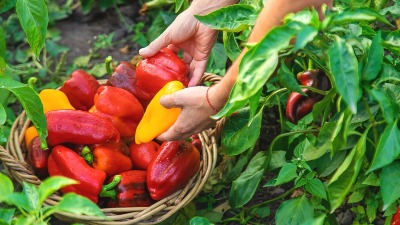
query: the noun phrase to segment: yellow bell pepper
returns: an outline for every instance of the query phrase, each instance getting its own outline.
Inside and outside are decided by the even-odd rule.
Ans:
[[[169,81],[161,90],[159,90],[147,107],[142,119],[139,123],[135,135],[135,140],[136,144],[140,144],[149,142],[159,135],[164,132],[175,123],[181,111],[181,108],[170,108],[168,109],[162,106],[160,102],[160,98],[164,95],[168,95],[183,89],[184,85],[179,81]]]
[[[55,89],[44,89],[39,93],[39,97],[43,105],[44,113],[48,113],[47,112],[52,110],[67,109],[75,109],[70,103],[67,96],[62,91]]]
[[[31,126],[26,129],[24,138],[26,147],[27,149],[30,143],[35,137],[39,136],[37,130],[35,126]]]

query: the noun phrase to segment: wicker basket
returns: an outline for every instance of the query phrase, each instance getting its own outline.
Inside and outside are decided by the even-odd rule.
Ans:
[[[185,188],[164,199],[159,201],[148,207],[107,208],[102,208],[102,210],[108,218],[107,220],[97,217],[81,215],[76,215],[68,213],[58,213],[54,215],[62,221],[69,222],[89,224],[116,225],[143,224],[156,224],[168,218],[196,197],[207,180],[215,166],[217,157],[217,146],[216,142],[222,125],[222,120],[217,122],[215,128],[204,131],[199,134],[203,147],[201,154],[201,162],[200,169],[196,176],[192,178]],[[27,162],[26,157],[26,150],[24,140],[24,134],[26,129],[31,125],[31,121],[27,118],[24,112],[18,116],[12,127],[9,140],[5,149],[0,146],[0,158],[3,162],[3,166],[10,177],[19,183],[26,182],[36,185],[40,185],[41,181],[34,173],[31,167]],[[60,199],[62,193],[58,192],[48,198],[44,203],[48,205],[57,205]],[[215,83],[219,82],[220,77],[212,74],[204,74],[202,82],[208,81]]]

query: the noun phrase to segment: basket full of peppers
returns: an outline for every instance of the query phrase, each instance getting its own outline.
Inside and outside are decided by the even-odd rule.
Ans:
[[[53,205],[58,204],[59,196],[66,193],[73,192],[89,199],[100,207],[107,216],[107,220],[94,220],[93,217],[70,215],[66,213],[55,214],[63,221],[90,224],[151,224],[158,223],[166,219],[188,203],[198,194],[214,167],[216,151],[216,132],[211,129],[195,135],[186,140],[176,141],[159,141],[155,138],[173,124],[180,112],[179,108],[167,109],[160,105],[159,100],[162,95],[173,93],[186,87],[188,83],[188,66],[171,50],[165,48],[153,56],[142,60],[136,65],[129,62],[121,62],[115,66],[107,79],[97,80],[85,71],[80,69],[74,71],[59,89],[42,89],[38,94],[41,100],[47,124],[48,135],[46,141],[49,149],[43,149],[36,129],[23,112],[16,120],[6,149],[7,154],[0,154],[4,166],[14,180],[38,185],[49,176],[64,176],[78,181],[78,183],[64,187],[55,195],[46,200],[46,204]],[[202,81],[218,81],[218,75],[206,74]]]

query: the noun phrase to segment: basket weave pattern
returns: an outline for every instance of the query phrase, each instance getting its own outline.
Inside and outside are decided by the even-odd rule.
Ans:
[[[172,195],[155,203],[149,207],[101,208],[107,217],[107,220],[97,217],[82,215],[75,215],[68,213],[58,213],[54,215],[62,221],[69,222],[99,225],[119,225],[142,224],[156,224],[168,218],[195,198],[201,190],[215,166],[217,157],[217,146],[216,142],[222,125],[222,120],[217,122],[216,126],[212,129],[201,132],[199,136],[202,143],[200,170],[183,189],[178,191]],[[17,118],[12,126],[10,136],[6,148],[0,147],[0,158],[6,171],[12,179],[19,183],[25,182],[38,185],[42,182],[34,173],[31,166],[27,162],[27,154],[24,141],[24,135],[27,128],[31,125],[31,121],[27,118],[24,111]],[[56,205],[60,200],[62,193],[57,192],[44,201],[46,205]],[[217,83],[221,79],[219,76],[211,74],[205,74],[202,79],[202,83],[206,81]]]

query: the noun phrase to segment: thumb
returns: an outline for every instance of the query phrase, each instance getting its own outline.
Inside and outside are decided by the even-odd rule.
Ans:
[[[171,94],[165,95],[160,98],[160,104],[166,108],[177,108],[179,107],[177,103],[176,102],[176,93]]]
[[[142,48],[139,50],[139,54],[144,57],[150,57],[154,55],[169,44],[170,40],[168,33],[167,34],[168,30],[165,30],[160,36],[154,40],[146,47]]]

